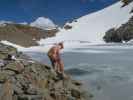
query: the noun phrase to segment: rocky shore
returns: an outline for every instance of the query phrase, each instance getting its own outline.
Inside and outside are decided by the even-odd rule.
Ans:
[[[67,77],[68,78],[61,78],[53,71],[52,71],[51,67],[40,63],[31,59],[27,56],[17,51],[15,48],[1,44],[0,45],[0,100],[90,100],[90,99],[92,95],[83,91],[82,87],[82,83],[75,80],[72,80],[68,74]]]

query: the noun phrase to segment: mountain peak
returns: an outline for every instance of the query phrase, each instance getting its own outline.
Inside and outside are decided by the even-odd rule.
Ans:
[[[56,26],[52,20],[48,18],[44,17],[40,17],[38,18],[33,22],[30,24],[30,26],[40,28],[46,30],[51,30],[56,29]]]

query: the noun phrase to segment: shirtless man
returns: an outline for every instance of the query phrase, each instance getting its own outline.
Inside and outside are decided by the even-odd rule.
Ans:
[[[60,50],[64,48],[63,43],[62,42],[57,44],[51,48],[50,49],[47,54],[51,62],[53,69],[59,74],[65,75],[64,74],[64,64],[62,60],[61,59],[60,54]]]

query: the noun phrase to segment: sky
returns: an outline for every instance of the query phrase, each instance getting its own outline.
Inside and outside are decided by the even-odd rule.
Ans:
[[[54,21],[55,24],[62,25],[66,22],[69,21],[73,20],[74,18],[78,18],[85,15],[101,9],[105,8],[105,7],[110,5],[118,1],[119,0],[0,0],[0,20],[4,20],[18,22],[27,22],[29,23],[35,20],[39,17],[44,16],[42,17],[47,17]]]

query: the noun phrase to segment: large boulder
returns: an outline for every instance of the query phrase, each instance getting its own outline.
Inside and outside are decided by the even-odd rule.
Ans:
[[[13,47],[4,45],[2,44],[0,44],[0,59],[4,59],[8,57],[8,55],[12,55],[17,54],[17,49]]]
[[[4,69],[6,70],[10,70],[15,72],[16,73],[20,73],[24,70],[24,66],[21,62],[15,61],[13,61],[11,62],[6,65],[5,65]]]

